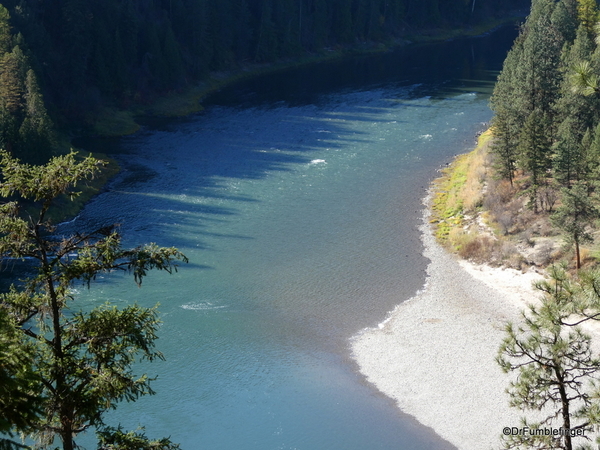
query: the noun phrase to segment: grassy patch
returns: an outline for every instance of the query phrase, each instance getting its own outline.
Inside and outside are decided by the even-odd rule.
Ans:
[[[488,130],[479,137],[477,147],[469,153],[458,156],[447,168],[443,169],[441,177],[433,182],[434,193],[432,201],[432,215],[431,222],[435,224],[435,234],[439,241],[452,247],[457,250],[463,243],[458,237],[462,232],[465,214],[473,212],[481,205],[483,181],[488,170],[487,163],[488,148],[492,132]]]
[[[100,115],[94,126],[94,134],[100,136],[109,137],[122,136],[134,133],[138,131],[140,127],[135,121],[134,112],[127,110],[120,110],[113,108],[106,108]]]
[[[140,114],[159,117],[180,117],[189,115],[203,110],[203,108],[200,102],[207,94],[214,89],[207,83],[202,86],[192,86],[180,92],[171,93],[167,95],[162,96],[157,99],[149,106],[141,109]]]

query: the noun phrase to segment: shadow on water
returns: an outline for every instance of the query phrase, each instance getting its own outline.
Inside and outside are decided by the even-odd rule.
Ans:
[[[205,105],[241,106],[272,105],[282,102],[292,106],[298,106],[320,103],[322,95],[345,91],[368,90],[381,86],[407,86],[418,84],[422,86],[413,91],[413,96],[439,95],[438,90],[440,84],[452,79],[451,88],[468,85],[460,80],[479,80],[488,79],[493,82],[496,77],[486,73],[489,67],[501,67],[505,56],[505,49],[510,47],[516,35],[516,26],[506,26],[495,32],[493,36],[485,35],[475,38],[454,39],[443,43],[423,44],[401,47],[391,52],[350,58],[285,70],[255,79],[243,80],[206,99]]]
[[[246,206],[267,201],[255,192],[231,188],[238,182],[246,183],[294,171],[302,165],[308,166],[326,151],[360,152],[360,148],[376,139],[370,132],[349,128],[349,121],[376,125],[390,120],[383,119],[392,108],[434,109],[437,101],[459,101],[462,93],[487,92],[515,35],[515,29],[509,26],[494,36],[475,39],[458,39],[440,44],[401,48],[394,52],[372,55],[285,71],[242,82],[207,99],[205,112],[189,118],[166,121],[154,129],[146,129],[136,135],[117,141],[115,150],[124,170],[110,185],[106,194],[95,199],[94,213],[85,212],[71,225],[72,229],[88,229],[113,223],[123,224],[126,237],[131,235],[140,242],[157,240],[161,244],[218,253],[225,242],[254,241],[253,230],[230,228],[230,224],[240,221]],[[210,262],[193,268],[203,270],[214,269]],[[430,102],[413,101],[429,96]],[[335,225],[345,226],[342,220]]]
[[[115,202],[129,201],[136,208],[105,208],[106,215],[89,217],[85,211],[72,226],[88,228],[113,223],[136,222],[146,198],[156,216],[175,214],[182,223],[195,223],[194,242],[179,235],[176,245],[183,247],[210,248],[206,243],[198,240],[199,236],[217,236],[212,230],[215,221],[227,221],[239,215],[238,205],[261,201],[246,194],[238,195],[228,187],[237,180],[261,180],[273,173],[291,171],[295,166],[310,164],[314,153],[344,149],[350,145],[357,147],[369,141],[367,133],[349,129],[345,123],[349,121],[363,121],[373,123],[386,122],[378,117],[387,108],[379,106],[359,106],[344,104],[331,111],[315,110],[313,115],[299,115],[289,108],[283,107],[281,116],[276,115],[278,123],[272,124],[273,110],[256,108],[248,112],[227,108],[227,122],[220,122],[219,118],[224,112],[222,107],[215,107],[201,121],[195,118],[170,124],[159,130],[147,130],[132,137],[122,139],[120,143],[121,154],[116,156],[123,168],[122,173],[108,186],[106,195],[118,198]],[[151,229],[161,235],[167,235],[173,221],[163,223],[156,220],[151,224],[142,223],[143,229],[133,226],[136,232]],[[220,237],[232,239],[252,239],[248,236],[222,233]],[[177,157],[169,158],[170,152],[177,152]],[[136,152],[129,149],[143,149]]]
[[[235,125],[235,114],[228,124],[199,121],[198,116],[164,121],[129,138],[80,141],[76,143],[89,150],[116,155],[125,169],[109,187],[111,191],[132,196],[150,196],[154,198],[156,210],[172,211],[207,220],[211,217],[224,219],[238,215],[235,202],[256,202],[258,199],[224,193],[224,179],[242,179],[259,180],[273,172],[291,170],[291,166],[311,162],[311,154],[326,148],[341,148],[349,143],[356,145],[366,142],[368,137],[344,128],[342,121],[366,121],[376,123],[381,120],[377,116],[386,109],[379,105],[370,106],[368,98],[362,105],[343,105],[326,117],[287,117],[292,128],[307,129],[313,124],[317,129],[303,135],[275,136],[268,146],[253,137],[255,130],[248,129],[231,139],[224,137]],[[500,68],[505,52],[497,50],[508,48],[515,35],[515,27],[506,27],[495,33],[494,39],[484,35],[476,39],[456,39],[448,42],[401,47],[392,52],[356,57],[281,71],[236,83],[206,99],[207,116],[223,107],[240,109],[255,108],[259,116],[261,108],[282,108],[319,104],[323,101],[331,102],[331,95],[342,92],[372,90],[379,87],[402,86],[411,87],[401,98],[390,97],[387,101],[409,107],[425,107],[410,103],[411,99],[430,96],[434,99],[446,99],[465,92],[473,92],[473,86],[479,86],[482,92],[488,93],[497,73],[488,68]],[[228,201],[227,206],[191,202],[164,194],[171,188],[148,192],[142,187],[158,175],[169,178],[169,172],[180,173],[183,168],[172,165],[166,157],[161,168],[140,158],[131,158],[131,149],[147,146],[150,135],[158,148],[148,150],[148,154],[159,156],[182,151],[179,144],[176,149],[173,141],[189,147],[185,151],[195,154],[195,173],[186,194],[198,198]],[[202,141],[194,140],[194,134],[202,135]],[[162,141],[170,143],[161,148]],[[151,185],[156,190],[160,183]],[[116,219],[107,217],[107,222]]]

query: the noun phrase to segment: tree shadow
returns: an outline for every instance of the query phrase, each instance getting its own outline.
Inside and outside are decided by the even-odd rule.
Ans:
[[[500,67],[504,55],[496,53],[489,40],[485,37],[475,40],[456,40],[442,44],[413,46],[392,52],[298,68],[244,81],[216,94],[206,101],[207,109],[202,113],[188,118],[165,121],[114,143],[113,153],[125,169],[108,187],[107,192],[95,198],[73,224],[84,228],[112,223],[122,223],[125,232],[142,241],[157,240],[162,244],[213,250],[213,246],[207,241],[215,239],[250,240],[254,237],[231,231],[224,231],[230,223],[244,219],[245,208],[256,203],[270,201],[250,184],[304,167],[325,170],[325,166],[318,166],[329,152],[346,150],[356,152],[373,139],[368,132],[353,130],[349,122],[373,123],[373,127],[390,120],[381,118],[392,108],[422,108],[428,106],[413,100],[439,92],[440,83],[447,83],[447,89],[439,98],[450,98],[464,92],[463,85],[473,86],[472,80],[492,79],[494,74],[481,75],[490,67]],[[514,39],[515,31],[510,29],[506,39]],[[284,184],[275,189],[294,189]],[[487,89],[487,82],[481,82],[481,89]]]

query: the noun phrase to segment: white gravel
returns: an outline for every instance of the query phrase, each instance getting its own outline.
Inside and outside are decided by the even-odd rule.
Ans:
[[[422,229],[426,257],[432,260],[427,270],[427,285],[415,297],[399,305],[378,328],[365,330],[351,340],[353,353],[362,373],[381,391],[395,400],[402,411],[411,415],[461,450],[484,450],[501,448],[502,428],[519,426],[522,413],[508,406],[508,397],[505,392],[511,376],[504,374],[494,360],[504,335],[504,324],[508,321],[519,321],[521,311],[528,302],[534,302],[538,295],[530,285],[542,276],[535,273],[523,274],[515,270],[478,266],[462,261],[449,254],[437,244],[430,230],[426,215]]]

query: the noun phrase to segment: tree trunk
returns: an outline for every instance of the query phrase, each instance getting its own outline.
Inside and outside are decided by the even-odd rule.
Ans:
[[[570,432],[571,425],[570,422],[570,410],[569,399],[565,387],[563,374],[560,372],[559,368],[555,366],[554,369],[556,377],[557,377],[558,387],[561,399],[562,406],[561,410],[563,422],[564,436],[564,450],[573,450],[571,437]]]
[[[74,445],[73,437],[72,426],[71,422],[69,418],[63,417],[61,419],[61,423],[62,429],[60,434],[63,445],[63,450],[74,450],[75,446]]]

